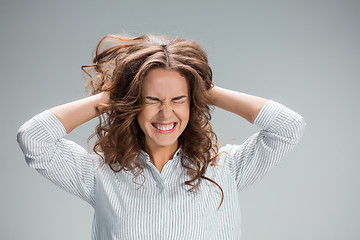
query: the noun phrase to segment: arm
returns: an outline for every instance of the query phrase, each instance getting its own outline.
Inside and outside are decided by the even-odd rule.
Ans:
[[[266,174],[272,168],[277,165],[286,155],[290,151],[298,144],[303,134],[306,123],[302,116],[283,105],[272,100],[265,100],[258,97],[218,88],[214,87],[211,93],[214,100],[214,105],[238,114],[262,129],[251,136],[242,145],[236,145],[228,144],[220,148],[220,152],[225,152],[224,157],[225,165],[229,171],[236,183],[238,190],[241,190]]]
[[[98,115],[96,111],[96,105],[104,103],[108,103],[109,99],[109,92],[103,92],[98,94],[91,96],[75,101],[71,102],[51,108],[49,111],[53,113],[61,122],[65,128],[67,133],[69,133],[74,129],[80,125],[92,119]]]
[[[82,123],[96,116],[95,105],[104,101],[104,96],[99,94],[93,96],[46,110],[36,115],[26,122],[18,129],[17,136],[18,143],[25,157],[26,163],[32,168],[36,170],[42,175],[66,191],[87,201],[90,205],[94,206],[95,179],[96,171],[99,166],[100,162],[97,155],[88,153],[84,148],[72,141],[62,138],[73,129]]]
[[[212,105],[218,107],[236,114],[244,118],[253,124],[254,121],[258,113],[268,100],[260,97],[239,92],[234,91],[219,87],[215,86],[209,91],[212,97]]]

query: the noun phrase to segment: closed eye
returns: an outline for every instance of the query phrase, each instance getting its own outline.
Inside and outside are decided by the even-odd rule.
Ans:
[[[146,99],[145,102],[147,104],[155,104],[160,103],[163,101],[158,98],[149,96],[146,96],[145,99]],[[187,96],[181,95],[183,96],[179,96],[172,99],[173,102],[178,104],[182,104],[186,102],[186,100]]]
[[[187,96],[180,96],[172,99],[174,103],[179,104],[187,103],[186,102],[186,100]]]
[[[182,101],[184,100],[180,101],[174,101],[174,103],[178,104],[182,104],[186,102],[187,101]]]
[[[155,104],[160,102],[160,99],[148,96],[145,98],[145,103],[148,104]]]

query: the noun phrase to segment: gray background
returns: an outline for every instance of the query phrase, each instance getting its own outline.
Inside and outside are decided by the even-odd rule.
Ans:
[[[340,239],[360,239],[360,218],[359,161],[358,146],[359,132],[360,6],[359,1],[323,1],[317,0],[295,1],[161,1],[2,1],[0,3],[1,59],[1,145],[2,159],[0,179],[1,189],[1,205],[0,239],[90,239],[93,210],[86,202],[62,190],[27,166],[21,151],[16,142],[16,133],[19,126],[34,115],[53,106],[75,100],[86,96],[80,66],[89,63],[96,44],[105,34],[124,33],[138,35],[149,33],[183,37],[198,41],[208,53],[216,85],[278,101],[299,113],[305,118],[307,125],[302,141],[280,164],[255,184],[248,187],[241,192],[241,199],[243,239],[290,239],[294,240],[307,239],[335,240]],[[259,129],[240,117],[217,108],[213,114],[213,125],[221,143],[236,143],[240,144]],[[85,147],[87,138],[92,132],[97,121],[92,120],[76,129],[66,137]]]

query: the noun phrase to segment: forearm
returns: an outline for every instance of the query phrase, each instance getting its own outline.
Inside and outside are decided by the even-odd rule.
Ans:
[[[249,121],[252,125],[256,117],[262,108],[268,100],[264,98],[252,95],[231,90],[215,86],[210,90],[210,92],[212,99],[212,104],[217,107],[221,108],[227,111],[229,111],[242,117]]]
[[[80,125],[92,119],[98,115],[96,110],[96,106],[101,103],[108,103],[109,98],[107,92],[102,92],[102,93],[94,95],[78,100],[61,105],[49,109],[61,122],[64,126],[68,134],[74,129]]]

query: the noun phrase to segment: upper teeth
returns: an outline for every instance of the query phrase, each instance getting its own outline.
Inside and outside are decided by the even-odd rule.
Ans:
[[[166,124],[168,125],[160,124],[153,124],[157,129],[162,130],[168,130],[172,129],[175,125],[175,123],[171,123],[173,124]]]

